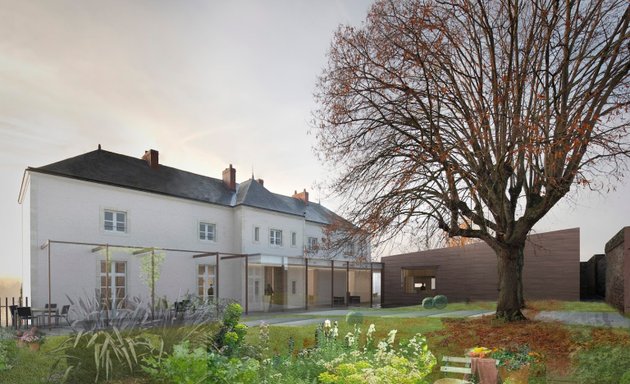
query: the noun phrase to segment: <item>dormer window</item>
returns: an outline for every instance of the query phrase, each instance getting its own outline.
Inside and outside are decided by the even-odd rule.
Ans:
[[[112,232],[125,233],[127,230],[127,213],[122,211],[104,210],[103,223],[103,228],[105,231]]]

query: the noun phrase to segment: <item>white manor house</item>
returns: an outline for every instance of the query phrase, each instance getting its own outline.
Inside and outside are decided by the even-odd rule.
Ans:
[[[148,150],[140,159],[103,150],[100,146],[97,150],[41,167],[25,169],[19,197],[24,213],[25,248],[29,252],[30,272],[25,278],[25,292],[29,290],[33,307],[42,307],[47,303],[67,304],[69,298],[98,294],[104,304],[113,308],[123,306],[127,297],[150,298],[152,285],[155,297],[170,304],[187,297],[234,299],[240,302],[247,311],[280,310],[339,305],[372,305],[381,303],[380,289],[382,264],[371,262],[369,245],[364,241],[330,241],[339,236],[331,228],[344,220],[320,204],[310,201],[307,190],[290,196],[275,194],[266,189],[262,180],[252,178],[237,184],[235,169],[230,165],[219,179],[195,174],[160,164],[158,150]],[[147,265],[160,273],[154,284],[147,282]]]

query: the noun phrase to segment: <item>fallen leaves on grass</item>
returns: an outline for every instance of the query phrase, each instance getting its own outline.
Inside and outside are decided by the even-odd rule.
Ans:
[[[432,350],[441,354],[458,356],[463,354],[465,350],[481,345],[490,348],[502,347],[507,348],[517,345],[528,344],[531,350],[543,354],[548,371],[560,375],[566,375],[570,368],[571,354],[579,348],[579,344],[574,342],[570,330],[564,325],[557,323],[548,323],[532,321],[509,322],[503,322],[491,317],[484,317],[476,319],[452,319],[444,320],[444,329],[428,334]]]

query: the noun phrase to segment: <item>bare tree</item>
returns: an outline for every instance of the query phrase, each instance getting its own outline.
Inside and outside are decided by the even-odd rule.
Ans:
[[[524,304],[522,284],[523,252],[526,237],[535,224],[576,185],[593,187],[601,176],[621,177],[624,159],[630,154],[628,135],[629,77],[630,61],[628,31],[630,13],[627,0],[495,0],[401,0],[378,0],[372,7],[362,27],[341,26],[335,34],[329,53],[329,61],[320,78],[316,93],[315,130],[317,138],[316,151],[323,161],[334,166],[340,174],[330,183],[333,192],[345,197],[346,214],[361,230],[385,240],[406,228],[439,228],[450,235],[482,239],[496,252],[498,259],[499,289],[497,316],[509,320],[521,319]]]

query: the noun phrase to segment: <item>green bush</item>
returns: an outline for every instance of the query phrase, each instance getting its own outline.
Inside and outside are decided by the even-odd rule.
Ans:
[[[622,376],[620,380],[620,384],[630,384],[630,370],[627,370]]]
[[[607,346],[603,346],[579,352],[576,357],[575,362],[576,366],[575,375],[579,383],[618,384],[626,372],[630,371],[630,354],[627,347]]]
[[[247,332],[247,327],[245,324],[239,323],[243,310],[241,306],[237,303],[230,303],[226,309],[223,318],[221,326],[214,340],[214,344],[217,350],[228,356],[236,355],[243,345],[244,339]]]
[[[208,353],[205,349],[200,347],[191,351],[188,340],[175,346],[172,354],[162,357],[151,356],[144,359],[143,370],[159,382],[179,384],[214,383],[220,384],[237,383],[249,384],[257,382],[259,365],[256,360],[231,358],[212,352]]]
[[[197,348],[190,352],[189,342],[186,341],[182,343],[174,346],[172,354],[162,359],[161,356],[150,356],[144,359],[142,369],[154,379],[164,382],[169,382],[185,384],[199,383],[205,380],[207,375],[207,352],[202,348]]]
[[[422,303],[422,307],[425,309],[432,309],[434,306],[434,301],[432,297],[427,297],[423,299]]]
[[[347,324],[348,324],[352,326],[356,325],[360,325],[362,324],[364,319],[364,315],[360,312],[356,311],[352,311],[347,314],[345,319]]]
[[[442,309],[446,307],[448,303],[447,297],[444,295],[438,295],[433,298],[433,304],[436,309]]]

